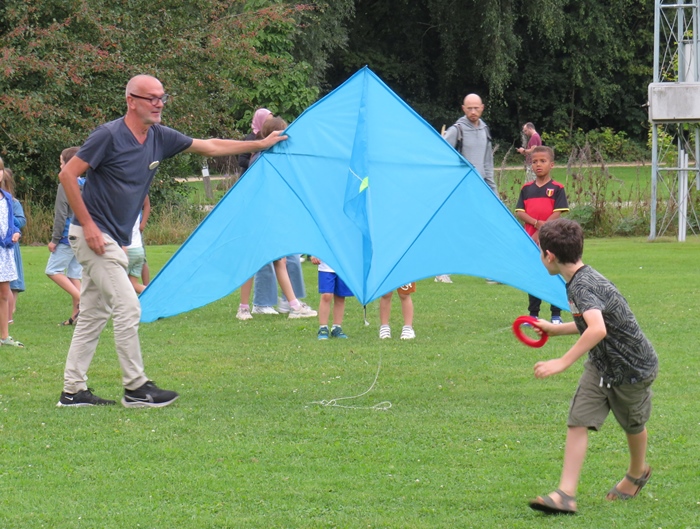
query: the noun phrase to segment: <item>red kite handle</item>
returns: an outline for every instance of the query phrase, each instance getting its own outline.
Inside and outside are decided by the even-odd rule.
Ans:
[[[534,339],[524,334],[521,328],[522,325],[527,324],[537,328],[537,318],[530,316],[520,316],[513,322],[513,331],[516,337],[524,344],[534,348],[542,347],[548,341],[548,335],[543,332],[539,339]]]

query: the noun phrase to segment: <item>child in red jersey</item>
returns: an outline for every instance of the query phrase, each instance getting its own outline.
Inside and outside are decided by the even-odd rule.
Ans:
[[[553,180],[550,175],[554,165],[554,154],[552,148],[545,146],[538,146],[533,149],[531,153],[533,171],[537,179],[523,185],[515,208],[516,216],[524,223],[526,231],[539,246],[539,229],[548,221],[559,218],[563,212],[569,211],[566,195],[563,185]],[[531,316],[538,317],[542,300],[529,294],[529,300],[528,311]],[[552,304],[551,309],[551,322],[555,324],[562,324],[561,309]]]

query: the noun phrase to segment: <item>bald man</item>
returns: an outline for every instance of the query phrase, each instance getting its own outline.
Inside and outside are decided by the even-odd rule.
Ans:
[[[498,193],[494,179],[494,172],[493,151],[489,128],[481,118],[484,109],[484,105],[480,97],[475,94],[469,94],[464,98],[462,109],[465,115],[457,120],[445,133],[445,138],[455,149],[460,136],[462,140],[461,153],[472,165],[498,197]]]
[[[158,79],[148,75],[137,75],[128,82],[125,95],[127,110],[123,117],[100,126],[93,131],[75,156],[62,168],[59,177],[74,215],[69,231],[69,242],[83,268],[83,279],[80,306],[80,313],[69,350],[64,373],[64,388],[57,406],[79,406],[114,405],[115,401],[100,398],[86,387],[86,375],[102,331],[111,316],[113,320],[114,338],[122,373],[124,396],[121,401],[125,407],[161,407],[169,405],[178,398],[178,393],[157,387],[145,374],[138,333],[141,306],[127,275],[128,257],[121,247],[129,245],[133,228],[160,162],[181,152],[197,153],[206,157],[226,156],[263,150],[287,138],[276,131],[266,138],[255,141],[241,141],[218,139],[194,139],[160,124],[162,111],[169,97]],[[76,179],[85,172],[87,177],[82,196]]]

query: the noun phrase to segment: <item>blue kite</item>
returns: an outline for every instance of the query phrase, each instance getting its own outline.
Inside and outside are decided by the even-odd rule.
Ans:
[[[140,296],[143,323],[198,308],[231,294],[266,263],[293,253],[313,254],[329,264],[346,283],[361,303],[366,305],[387,292],[409,282],[445,273],[478,276],[510,285],[560,307],[568,307],[563,278],[550,276],[540,261],[539,250],[517,220],[472,167],[434,129],[394,93],[367,66],[308,109],[285,130],[289,137],[262,154],[195,230]]]

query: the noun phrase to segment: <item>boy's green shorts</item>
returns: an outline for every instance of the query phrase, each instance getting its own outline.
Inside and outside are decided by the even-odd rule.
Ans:
[[[642,432],[650,416],[652,407],[651,402],[652,393],[651,386],[656,377],[656,373],[648,378],[635,384],[625,384],[608,388],[606,384],[601,385],[601,378],[596,368],[587,360],[577,389],[571,402],[567,426],[572,427],[585,427],[589,429],[599,431],[611,410],[618,422],[626,433],[635,434]]]

